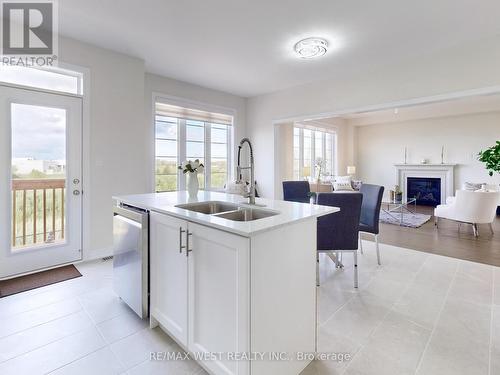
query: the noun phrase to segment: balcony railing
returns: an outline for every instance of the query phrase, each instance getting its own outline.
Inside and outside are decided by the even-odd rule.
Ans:
[[[12,247],[16,248],[60,241],[64,239],[65,213],[65,179],[12,179]]]

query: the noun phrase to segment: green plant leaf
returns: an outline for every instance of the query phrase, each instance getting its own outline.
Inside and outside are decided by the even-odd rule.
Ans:
[[[493,176],[494,173],[500,173],[500,140],[497,140],[495,145],[485,150],[480,151],[478,155],[478,160],[484,163],[486,168],[488,171],[489,176]]]

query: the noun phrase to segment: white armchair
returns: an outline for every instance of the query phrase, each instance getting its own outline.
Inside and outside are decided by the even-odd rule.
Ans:
[[[472,224],[474,233],[477,238],[478,232],[477,224],[489,224],[491,232],[493,233],[492,224],[495,217],[497,207],[500,203],[500,192],[496,191],[475,191],[457,190],[454,199],[447,199],[447,204],[437,206],[434,211],[435,221],[436,227],[438,224],[438,218],[448,219],[460,222]]]

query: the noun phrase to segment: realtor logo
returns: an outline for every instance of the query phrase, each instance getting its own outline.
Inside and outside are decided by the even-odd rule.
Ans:
[[[4,0],[1,5],[2,19],[2,25],[1,29],[2,33],[2,46],[1,51],[3,56],[2,60],[8,59],[11,64],[13,60],[15,65],[47,65],[47,59],[54,60],[56,53],[56,46],[57,42],[56,33],[57,24],[56,13],[56,5],[54,1],[46,0],[27,2],[12,0]],[[12,55],[18,57],[18,59],[12,59]],[[33,57],[28,60],[27,56]]]

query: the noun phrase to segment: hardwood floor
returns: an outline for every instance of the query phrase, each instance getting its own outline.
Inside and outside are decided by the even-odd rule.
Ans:
[[[434,224],[434,217],[428,222],[419,228],[411,228],[401,227],[394,225],[381,223],[379,237],[379,241],[383,243],[430,253],[442,255],[496,266],[500,266],[500,218],[498,215],[493,224],[494,233],[492,236],[488,225],[479,225],[479,238],[474,238],[471,225],[461,224],[459,230],[459,224],[456,222],[440,219],[438,229]],[[433,211],[433,207],[417,206],[417,212],[432,215]],[[373,236],[364,235],[362,239],[373,240]]]

